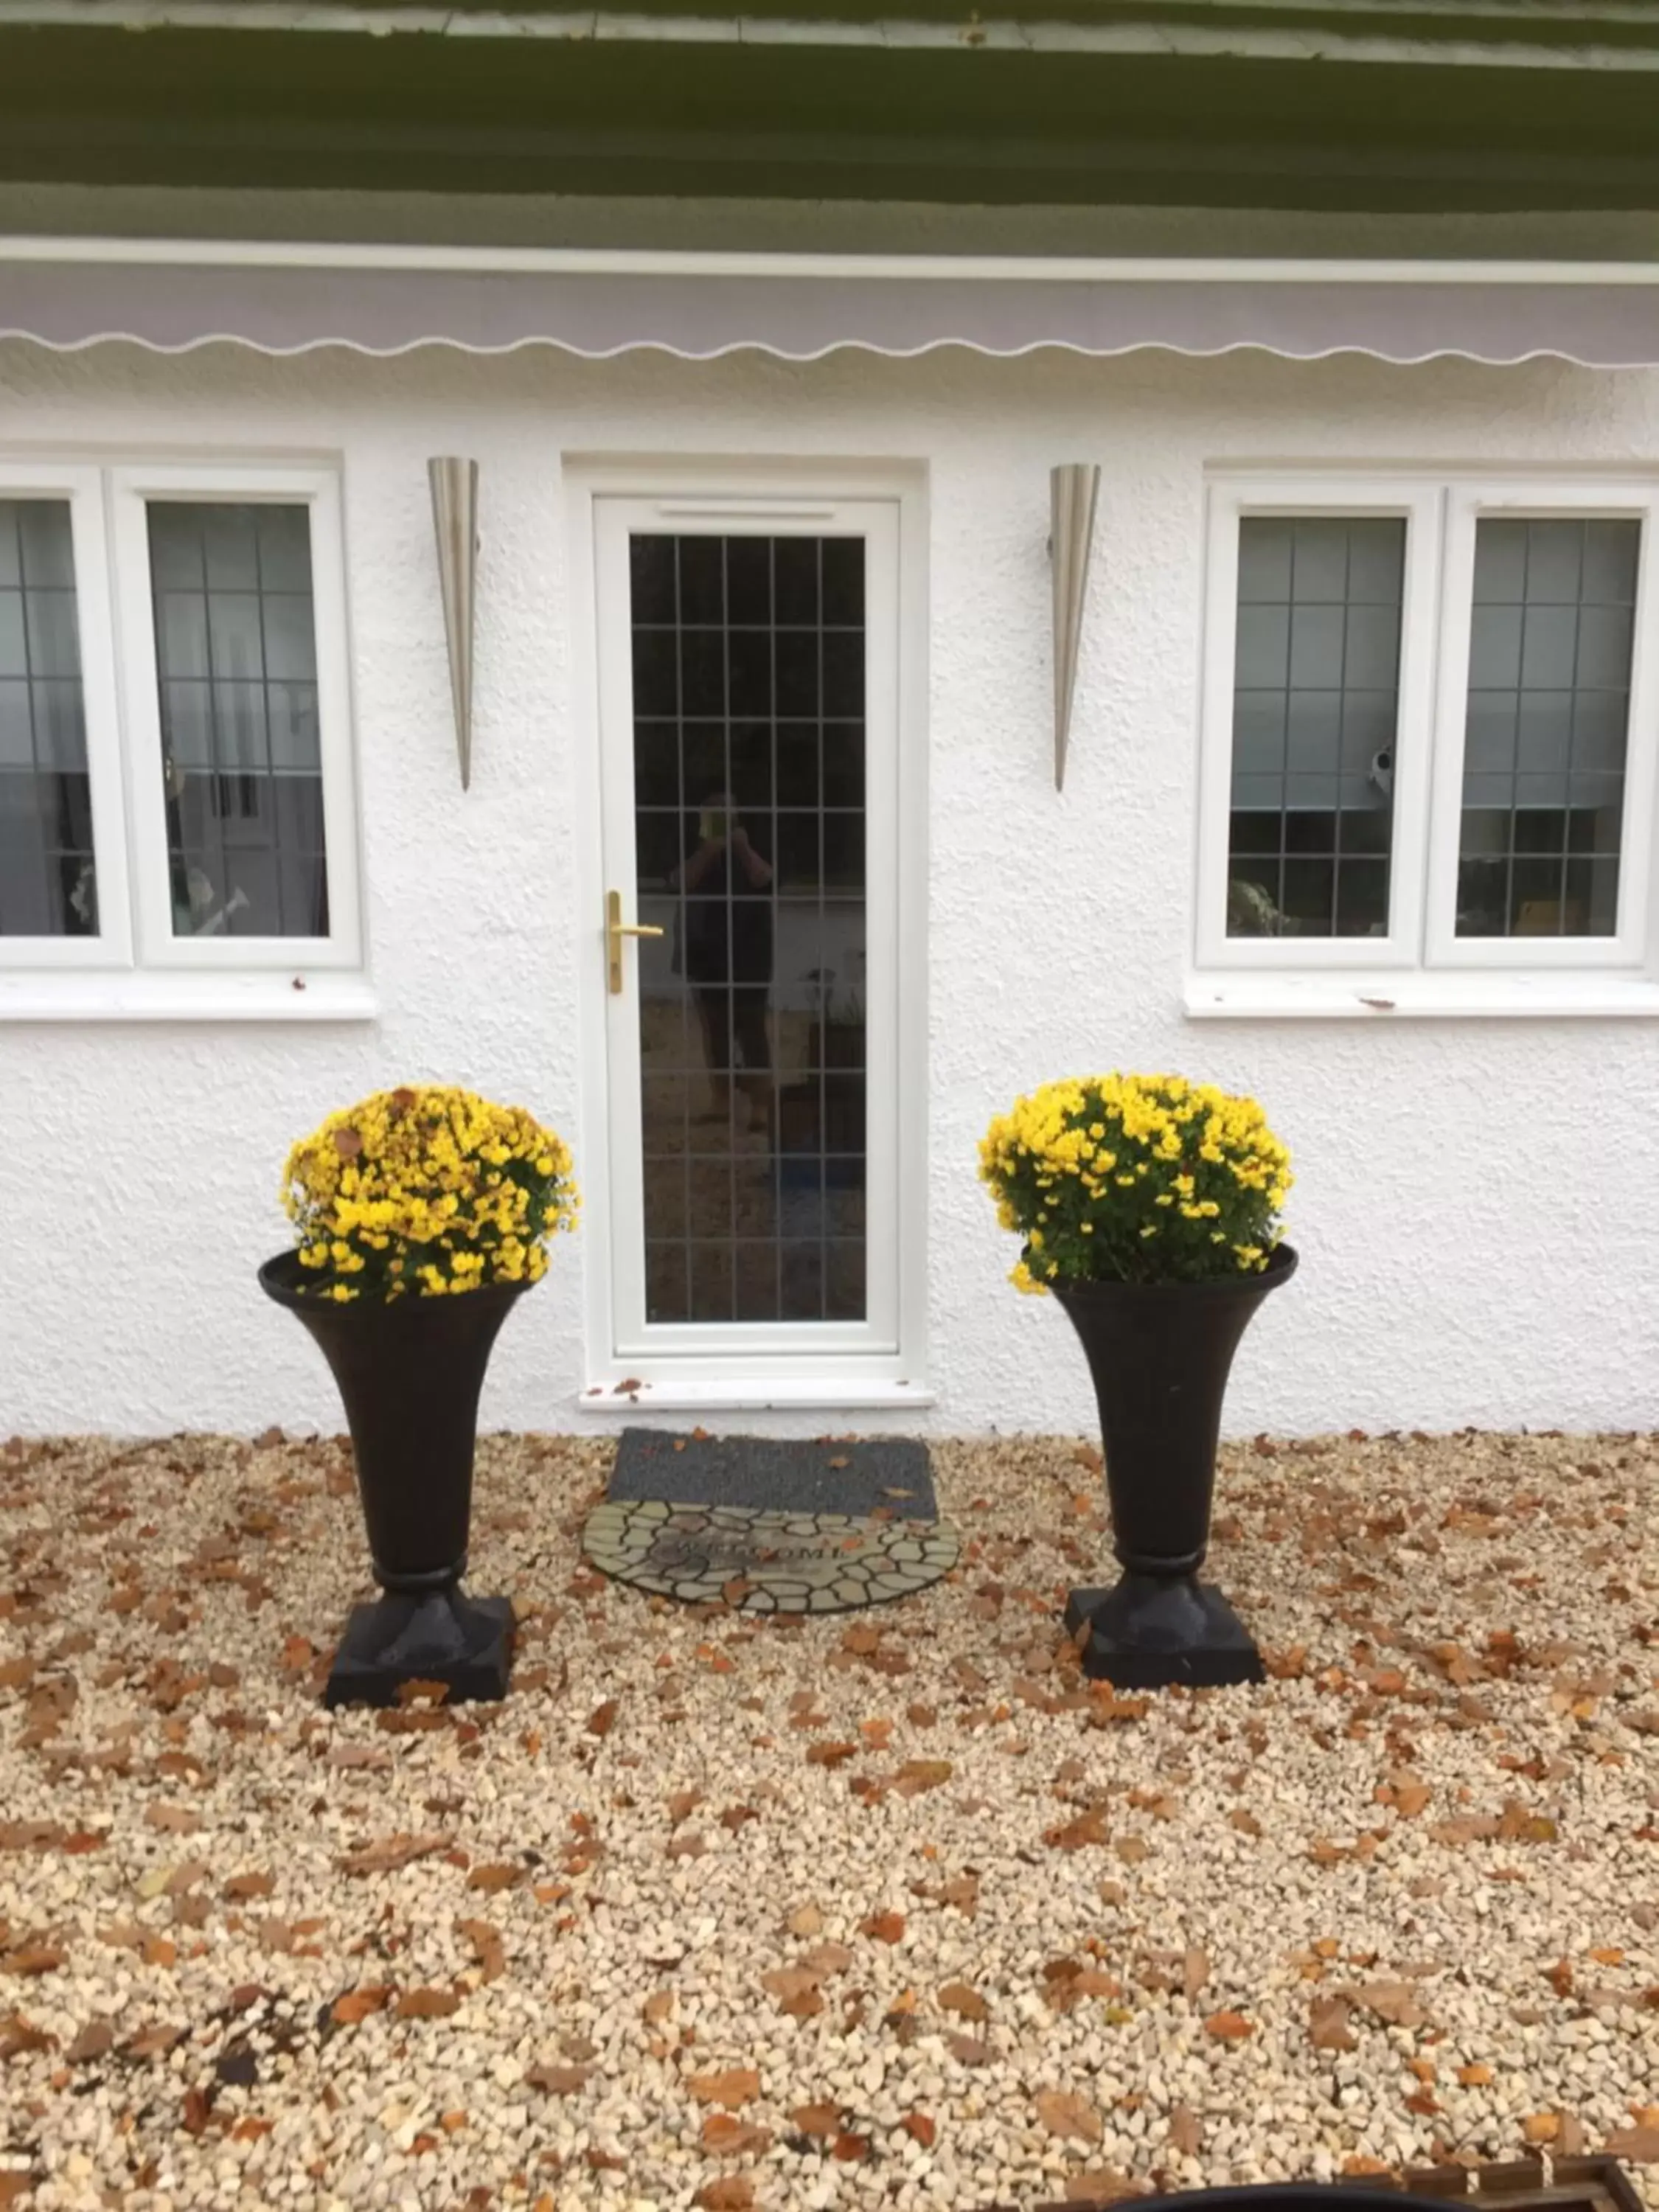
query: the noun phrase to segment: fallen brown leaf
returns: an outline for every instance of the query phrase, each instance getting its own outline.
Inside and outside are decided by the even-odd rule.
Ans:
[[[1415,1992],[1407,1982],[1371,1982],[1345,1992],[1360,2007],[1371,2012],[1388,2025],[1407,2027],[1422,2026],[1427,2018],[1416,2001]]]
[[[815,1743],[808,1747],[805,1756],[807,1764],[832,1768],[838,1766],[856,1755],[860,1747],[854,1741],[837,1741]]]
[[[1201,2148],[1201,2126],[1197,2116],[1189,2106],[1181,2103],[1172,2109],[1169,2117],[1167,2132],[1170,2144],[1183,2156],[1196,2157]]]
[[[1090,2101],[1077,2094],[1059,2090],[1037,2091],[1032,2100],[1040,2123],[1052,2134],[1096,2143],[1103,2138],[1104,2126],[1099,2113]]]
[[[940,1988],[938,2001],[941,2008],[975,2023],[983,2022],[989,2018],[990,2008],[986,2000],[969,1985],[961,1981],[954,1981]]]
[[[1082,2169],[1067,2176],[1064,2190],[1066,2202],[1092,2204],[1108,2204],[1147,2194],[1146,2185],[1127,2178],[1111,2167]]]
[[[793,2110],[791,2116],[792,2124],[799,2134],[813,2138],[828,2139],[841,2130],[841,2114],[838,2107],[827,2102],[799,2106]]]
[[[1050,1848],[1070,1851],[1092,1845],[1106,1844],[1109,1837],[1104,1808],[1091,1808],[1070,1820],[1045,1831],[1042,1840]]]
[[[247,1871],[233,1875],[224,1883],[222,1894],[228,1899],[244,1900],[269,1896],[273,1893],[276,1887],[274,1877],[268,1873],[258,1871]]]
[[[796,1964],[818,1976],[828,1976],[846,1972],[854,1962],[854,1954],[844,1945],[832,1942],[819,1942],[801,1954]]]
[[[436,1988],[426,1987],[406,1990],[400,1994],[396,2002],[395,2015],[400,2019],[428,2019],[449,2017],[459,2008],[460,1998],[453,1991]]]
[[[335,2000],[331,2008],[331,2018],[338,2025],[354,2025],[386,2008],[392,2000],[393,1990],[388,1986],[366,1986],[344,1993]]]
[[[903,1916],[893,1911],[884,1911],[868,1917],[860,1925],[860,1932],[890,1946],[899,1942],[904,1935],[906,1923]]]
[[[1236,2010],[1222,2010],[1210,2015],[1204,2022],[1206,2033],[1218,2040],[1237,2041],[1244,2039],[1255,2033],[1254,2025]]]
[[[526,1868],[507,1863],[494,1863],[473,1869],[468,1875],[465,1887],[489,1894],[496,1894],[518,1886],[526,1879]]]
[[[691,2202],[703,2212],[750,2212],[755,2202],[755,2185],[749,2176],[728,2175],[714,2178],[697,2190]]]
[[[699,2137],[703,2148],[717,2154],[731,2156],[763,2154],[769,2148],[772,2137],[767,2130],[739,2119],[728,2113],[716,2112],[705,2118]]]
[[[470,1942],[486,1983],[498,1979],[505,1970],[505,1952],[500,1932],[490,1922],[481,1918],[462,1918],[456,1923],[458,1929]]]
[[[65,1964],[68,1954],[60,1948],[48,1944],[27,1944],[0,1954],[0,1972],[23,1977],[36,1977],[55,1971]]]
[[[446,1835],[432,1833],[418,1835],[398,1833],[371,1842],[336,1859],[337,1869],[349,1875],[365,1876],[397,1870],[420,1859],[448,1850],[451,1839]]]
[[[749,2068],[731,2068],[721,2072],[690,2076],[685,2085],[697,2102],[717,2105],[733,2112],[759,2095],[760,2080],[757,2069]]]
[[[14,2058],[28,2053],[48,2051],[56,2047],[58,2039],[38,2027],[21,2013],[14,2013],[0,2020],[0,2063],[9,2063]]]
[[[805,1966],[787,1966],[765,1972],[761,1978],[763,1987],[780,2001],[780,2008],[791,2017],[804,2018],[814,2017],[824,2010],[824,2001],[819,1990],[820,1974]]]
[[[137,2059],[144,2059],[163,2057],[185,2038],[187,2032],[184,2027],[167,2023],[156,2023],[139,2031],[122,2046],[123,2056]]]
[[[942,1786],[951,1779],[954,1771],[952,1762],[944,1759],[910,1759],[902,1764],[891,1785],[896,1793],[908,1798]]]
[[[70,2063],[85,2063],[105,2056],[113,2048],[114,2031],[108,2020],[99,2018],[88,2021],[80,2030],[64,2054]]]

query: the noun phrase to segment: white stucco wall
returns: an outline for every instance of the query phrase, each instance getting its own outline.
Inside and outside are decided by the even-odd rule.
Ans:
[[[225,349],[173,361],[109,348],[70,359],[0,346],[0,435],[16,447],[339,453],[343,466],[369,943],[383,1018],[370,1024],[0,1025],[0,1431],[340,1426],[331,1383],[302,1334],[257,1292],[254,1264],[284,1241],[274,1188],[287,1142],[332,1105],[395,1079],[458,1079],[534,1106],[582,1151],[574,881],[575,750],[593,741],[570,707],[562,453],[837,453],[925,462],[929,472],[931,710],[929,753],[931,1425],[941,1432],[1086,1427],[1092,1416],[1082,1364],[1058,1309],[1006,1287],[1012,1253],[974,1177],[975,1142],[992,1109],[1044,1075],[1097,1066],[1175,1067],[1259,1092],[1297,1155],[1292,1231],[1304,1264],[1246,1340],[1229,1406],[1231,1429],[1659,1425],[1659,1231],[1654,1217],[1659,1033],[1642,1022],[1188,1023],[1180,1006],[1192,902],[1201,471],[1206,461],[1651,462],[1659,453],[1659,375],[1327,362],[834,358],[813,366],[420,356],[386,364],[329,354],[273,363]],[[480,459],[484,512],[474,786],[459,793],[432,558],[425,458],[447,450]],[[1104,466],[1099,536],[1066,789],[1052,789],[1046,536],[1048,465],[1091,457]],[[584,1426],[579,1239],[502,1336],[485,1397],[486,1425]]]

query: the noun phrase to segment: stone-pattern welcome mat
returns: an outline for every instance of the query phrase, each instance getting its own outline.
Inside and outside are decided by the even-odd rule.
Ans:
[[[957,1563],[957,1539],[939,1526],[927,1449],[915,1439],[786,1441],[745,1437],[676,1437],[659,1431],[625,1430],[605,1500],[590,1516],[584,1532],[584,1552],[599,1572],[647,1591],[693,1602],[721,1601],[750,1613],[830,1613],[898,1600],[937,1581]]]

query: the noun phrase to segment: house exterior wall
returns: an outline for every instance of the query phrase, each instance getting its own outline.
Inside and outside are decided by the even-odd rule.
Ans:
[[[434,349],[386,363],[332,352],[274,362],[224,347],[165,361],[110,346],[71,357],[0,346],[0,427],[9,450],[341,458],[368,945],[377,1021],[0,1024],[0,1432],[340,1426],[332,1385],[303,1334],[258,1293],[253,1267],[285,1240],[275,1188],[287,1144],[333,1106],[394,1080],[458,1080],[534,1107],[584,1156],[577,961],[598,957],[597,918],[576,910],[578,750],[595,741],[574,712],[564,454],[813,455],[925,465],[927,480],[929,725],[904,735],[928,750],[927,877],[929,1413],[837,1417],[836,1426],[1072,1431],[1093,1422],[1083,1364],[1052,1301],[1019,1299],[1004,1280],[1016,1254],[975,1180],[975,1143],[992,1110],[1045,1076],[1095,1067],[1172,1068],[1257,1092],[1296,1155],[1291,1229],[1304,1265],[1246,1340],[1228,1407],[1232,1431],[1462,1425],[1650,1426],[1659,1422],[1659,1240],[1652,1224],[1656,1031],[1640,1020],[1189,1021],[1181,1001],[1192,935],[1204,467],[1219,462],[1644,466],[1659,450],[1659,374],[1280,361],[834,356],[805,368],[747,356],[696,366],[647,355],[592,364],[548,353],[477,360]],[[502,1335],[486,1391],[485,1426],[586,1427],[579,1236]],[[473,784],[459,790],[424,463],[441,452],[477,455],[483,502]],[[1065,791],[1052,787],[1047,471],[1061,459],[1102,463],[1100,520]],[[766,1419],[812,1433],[822,1415]]]

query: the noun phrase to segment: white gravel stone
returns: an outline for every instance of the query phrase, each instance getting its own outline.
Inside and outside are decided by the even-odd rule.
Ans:
[[[514,1692],[504,1707],[390,1718],[317,1706],[326,1653],[367,1578],[365,1548],[343,1447],[180,1438],[135,1449],[70,1440],[0,1451],[0,2029],[23,2044],[4,2065],[8,2168],[28,2167],[40,2208],[416,2207],[424,2212],[580,2206],[683,2212],[708,2181],[746,2176],[762,2212],[1038,2204],[1087,2170],[1164,2188],[1523,2153],[1529,2120],[1591,2148],[1659,2115],[1659,1449],[1652,1438],[1328,1439],[1224,1453],[1210,1566],[1274,1662],[1263,1687],[1113,1699],[1081,1684],[1058,1620],[1066,1588],[1109,1573],[1098,1475],[1087,1447],[1059,1438],[936,1448],[936,1479],[963,1563],[921,1598],[797,1626],[654,1601],[583,1571],[577,1541],[608,1448],[513,1436],[480,1444],[471,1588],[511,1594],[522,1618]],[[1085,2100],[1099,2138],[1052,2130],[1037,2099],[1053,2090]],[[799,2133],[799,2108],[829,2102],[860,2159]],[[1336,1996],[1353,2049],[1316,2048],[1312,2006]],[[818,1978],[791,2014],[763,1977],[804,1962]],[[398,1838],[404,1863],[350,1874],[340,1859]],[[729,2114],[692,2084],[750,2068]],[[117,2050],[71,2060],[76,2036],[108,2020]],[[1659,2212],[1659,2165],[1636,2174]]]

